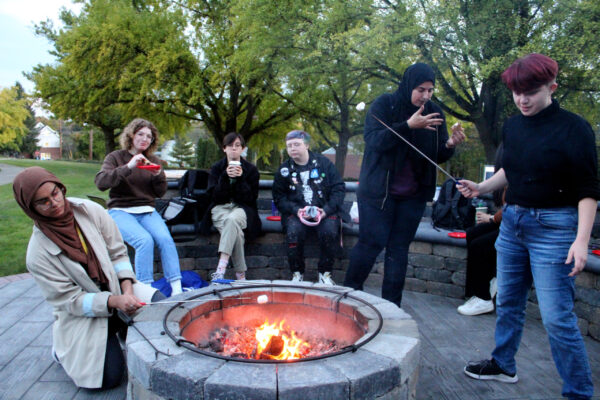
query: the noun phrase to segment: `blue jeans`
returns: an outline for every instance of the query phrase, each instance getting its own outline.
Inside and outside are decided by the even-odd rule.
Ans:
[[[382,297],[394,303],[400,307],[407,269],[409,244],[413,241],[427,202],[419,199],[409,199],[399,200],[388,198],[385,203],[383,209],[369,202],[363,201],[358,201],[360,223],[359,228],[359,240],[352,250],[349,266],[345,278],[344,285],[362,291],[363,285],[371,270],[378,255],[385,247],[384,274],[382,289]]]
[[[505,372],[516,373],[515,355],[518,350],[522,334],[528,293],[533,282],[535,287],[542,320],[548,335],[553,358],[559,374],[563,380],[563,388],[562,395],[571,399],[588,398],[594,394],[590,368],[583,340],[577,324],[577,318],[573,311],[575,295],[574,278],[568,276],[574,264],[565,264],[569,248],[575,239],[578,221],[577,208],[571,207],[545,209],[525,208],[514,205],[505,206],[499,236],[496,242],[497,257],[497,316],[495,337],[496,347],[491,355]]]
[[[136,279],[141,282],[145,283],[149,283],[153,282],[153,272],[154,244],[156,243],[159,247],[163,272],[166,279],[170,282],[181,278],[180,268],[178,254],[173,240],[168,229],[161,216],[155,211],[149,213],[131,214],[121,210],[109,210],[108,212],[116,223],[126,243],[127,243],[135,249],[135,263]]]

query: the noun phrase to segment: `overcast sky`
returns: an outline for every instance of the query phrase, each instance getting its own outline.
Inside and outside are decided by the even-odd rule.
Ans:
[[[34,24],[49,18],[57,23],[60,9],[64,7],[78,11],[81,5],[73,5],[70,0],[0,0],[0,87],[8,87],[14,85],[16,81],[20,82],[27,92],[31,93],[34,85],[24,77],[22,71],[30,72],[35,65],[51,63],[55,60],[48,52],[52,47],[45,38],[34,35]]]

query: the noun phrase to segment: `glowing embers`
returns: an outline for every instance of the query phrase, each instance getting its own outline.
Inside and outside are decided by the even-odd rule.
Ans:
[[[206,348],[225,356],[248,359],[279,360],[292,360],[317,356],[338,351],[349,344],[330,339],[315,336],[305,332],[301,333],[296,332],[286,325],[285,320],[271,324],[268,320],[259,326],[222,327],[213,331],[207,342],[199,342],[197,347]]]

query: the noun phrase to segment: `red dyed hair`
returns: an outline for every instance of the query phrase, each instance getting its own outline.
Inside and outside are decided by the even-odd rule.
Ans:
[[[554,81],[558,73],[558,65],[556,61],[549,57],[538,53],[531,53],[514,61],[501,75],[502,81],[510,90],[519,94],[525,92],[533,90],[541,86]]]

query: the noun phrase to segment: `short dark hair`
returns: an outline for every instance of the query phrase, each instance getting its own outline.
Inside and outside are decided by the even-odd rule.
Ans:
[[[230,132],[224,137],[222,142],[223,146],[223,148],[228,146],[234,143],[236,139],[239,139],[242,146],[242,147],[246,147],[244,138],[243,137],[240,133],[234,132]]]
[[[512,91],[520,94],[532,90],[554,81],[558,73],[558,65],[556,61],[549,57],[538,53],[531,53],[514,61],[501,75],[503,83]]]

